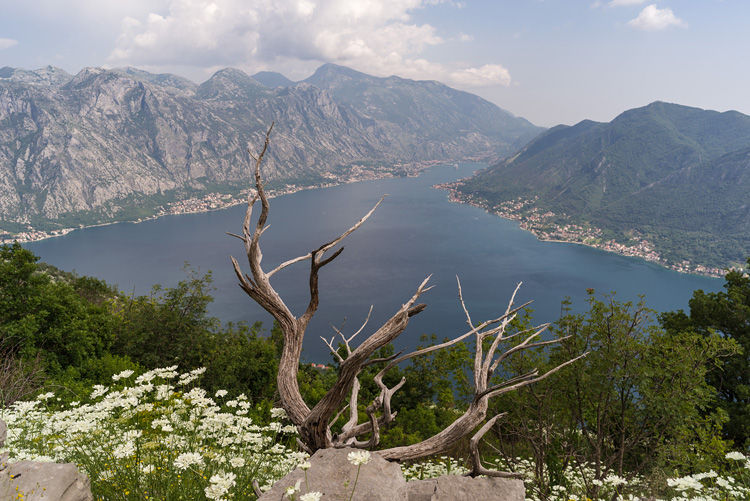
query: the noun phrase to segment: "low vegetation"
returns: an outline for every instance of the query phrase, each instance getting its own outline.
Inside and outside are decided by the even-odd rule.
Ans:
[[[73,460],[91,477],[97,499],[252,498],[252,480],[265,486],[308,457],[296,448],[296,428],[280,418],[274,381],[280,347],[278,331],[264,332],[262,325],[221,325],[207,314],[212,278],[186,269],[186,278],[174,288],[155,288],[151,296],[128,297],[95,278],[76,276],[36,262],[38,258],[18,245],[0,247],[0,350],[3,365],[19,376],[0,378],[0,417],[8,422],[10,459]],[[718,293],[695,292],[688,311],[653,313],[643,304],[631,304],[590,291],[588,312],[573,315],[565,303],[562,318],[551,327],[551,336],[568,338],[555,346],[526,350],[522,357],[509,357],[498,373],[517,373],[534,366],[542,370],[585,348],[589,356],[542,381],[496,400],[492,412],[508,412],[485,436],[482,447],[484,462],[524,475],[529,496],[539,500],[629,497],[749,499],[750,463],[746,458],[750,425],[746,379],[750,373],[747,357],[750,310],[750,277],[734,270],[728,274],[725,291]],[[387,385],[406,376],[407,384],[392,398],[399,417],[381,431],[381,448],[417,443],[444,428],[460,415],[470,399],[472,346],[459,343],[449,350],[432,352],[388,373]],[[402,465],[409,479],[468,471],[468,441],[461,441],[441,456]],[[305,400],[316,403],[335,380],[340,364],[336,358],[328,372],[300,363],[298,382]],[[360,401],[373,399],[380,390],[363,375]],[[531,322],[532,311],[510,325],[509,333],[524,330]],[[422,337],[424,347],[443,341],[436,335]],[[373,357],[386,358],[394,352],[388,345]],[[364,368],[376,374],[385,362]]]

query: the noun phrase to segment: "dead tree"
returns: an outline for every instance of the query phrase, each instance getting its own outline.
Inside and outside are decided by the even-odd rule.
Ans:
[[[337,238],[303,255],[285,262],[267,272],[261,267],[262,255],[260,244],[269,213],[269,203],[261,175],[261,165],[269,144],[273,123],[267,132],[261,152],[256,156],[249,152],[255,163],[255,192],[249,196],[242,235],[231,234],[244,242],[250,274],[243,273],[238,262],[231,258],[241,288],[277,320],[283,334],[283,346],[278,372],[277,381],[281,404],[299,431],[301,442],[310,453],[322,448],[339,447],[369,448],[378,445],[381,427],[395,420],[396,414],[391,408],[391,397],[405,383],[404,379],[390,389],[383,382],[384,374],[402,361],[450,346],[473,337],[476,343],[473,372],[474,388],[473,398],[466,412],[443,431],[421,443],[379,451],[388,460],[403,460],[419,458],[443,452],[462,438],[469,435],[485,420],[489,399],[539,381],[578,359],[573,359],[543,374],[535,370],[494,385],[491,378],[501,361],[516,352],[561,341],[537,341],[539,336],[549,324],[507,336],[506,329],[519,311],[530,303],[514,306],[518,285],[505,311],[498,318],[474,324],[464,303],[459,282],[459,298],[465,312],[468,325],[467,332],[447,342],[384,360],[372,360],[373,353],[396,339],[405,329],[411,317],[423,311],[427,305],[416,302],[428,288],[428,276],[393,316],[355,348],[351,342],[367,325],[348,338],[339,332],[347,354],[343,357],[333,346],[334,340],[324,340],[340,363],[338,378],[322,399],[311,409],[302,398],[297,379],[300,358],[305,332],[319,305],[318,275],[321,269],[341,254],[343,247],[327,255],[336,246],[365,222],[383,200],[385,196],[360,220]],[[309,285],[309,302],[305,311],[298,317],[293,314],[270,283],[270,278],[285,267],[310,260]],[[378,362],[388,363],[374,378],[381,392],[366,409],[368,420],[358,423],[359,372],[365,367]],[[499,416],[495,416],[471,440],[473,474],[506,475],[484,469],[479,460],[477,442]],[[339,433],[332,433],[331,426],[345,410],[349,407],[349,419]],[[527,336],[523,341],[499,354],[501,344],[516,336]],[[255,225],[251,226],[253,208],[258,201],[262,210]],[[371,436],[363,442],[357,438],[367,434]]]

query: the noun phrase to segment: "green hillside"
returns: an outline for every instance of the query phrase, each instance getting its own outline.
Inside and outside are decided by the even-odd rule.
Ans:
[[[653,244],[666,264],[688,261],[714,267],[722,267],[740,263],[750,250],[750,238],[747,231],[750,226],[750,117],[734,111],[722,113],[660,102],[627,111],[608,123],[584,121],[574,126],[558,126],[546,132],[500,164],[486,170],[457,187],[460,193],[492,206],[514,199],[537,199],[524,207],[523,211],[541,213],[549,211],[557,215],[546,220],[547,226],[573,223],[602,229],[602,237],[625,243],[644,238]]]

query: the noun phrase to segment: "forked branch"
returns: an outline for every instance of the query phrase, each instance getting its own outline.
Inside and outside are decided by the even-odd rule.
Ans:
[[[398,414],[391,409],[392,396],[405,384],[405,378],[390,389],[383,381],[384,375],[398,364],[411,358],[449,347],[473,337],[476,346],[473,368],[474,390],[473,399],[464,414],[440,433],[418,444],[388,449],[379,453],[387,459],[396,460],[413,459],[442,452],[462,438],[471,434],[486,418],[489,398],[511,391],[543,379],[580,358],[573,359],[541,375],[535,370],[499,383],[491,380],[500,362],[507,357],[526,349],[540,347],[559,341],[535,341],[548,326],[507,334],[508,328],[519,312],[530,303],[515,306],[515,298],[521,284],[517,285],[503,314],[497,318],[482,322],[475,326],[463,298],[460,281],[458,285],[459,297],[469,328],[467,332],[443,343],[404,354],[399,353],[385,359],[372,359],[375,353],[395,340],[406,328],[411,317],[423,311],[427,305],[416,302],[428,289],[429,276],[418,286],[414,294],[390,318],[355,347],[352,342],[367,326],[372,308],[361,328],[348,338],[340,329],[335,329],[343,342],[345,356],[334,347],[335,337],[324,341],[339,362],[340,368],[337,380],[312,410],[302,399],[297,380],[300,357],[306,328],[319,307],[319,271],[343,253],[344,247],[333,249],[366,221],[383,201],[385,194],[372,209],[339,236],[305,254],[288,260],[268,272],[263,271],[260,241],[267,227],[270,205],[261,174],[261,165],[269,147],[273,123],[266,133],[260,154],[249,156],[255,161],[254,170],[255,190],[249,196],[241,235],[229,233],[243,242],[250,272],[244,273],[236,259],[230,258],[240,286],[250,297],[270,313],[278,323],[283,335],[283,344],[277,379],[280,403],[299,430],[301,442],[309,453],[321,448],[350,446],[359,447],[375,447],[379,441],[381,428],[394,420]],[[272,276],[290,266],[310,259],[309,278],[309,300],[304,312],[297,318],[269,282]],[[363,368],[374,363],[387,363],[373,379],[381,392],[365,409],[368,418],[362,423],[358,422],[360,375]],[[471,441],[474,474],[494,474],[483,468],[479,459],[478,442],[497,419],[498,415],[486,423]],[[349,416],[340,433],[333,434],[330,427],[349,408]],[[498,354],[499,348],[513,338],[526,335],[524,340]],[[257,222],[252,226],[253,208],[258,201],[262,205]],[[370,435],[366,441],[357,440],[364,434]]]

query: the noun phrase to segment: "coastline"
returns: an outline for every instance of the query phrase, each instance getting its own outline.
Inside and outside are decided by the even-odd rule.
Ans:
[[[26,231],[13,234],[7,233],[9,237],[0,238],[0,245],[16,242],[27,243],[39,241],[66,235],[72,231],[123,223],[129,223],[136,224],[167,216],[208,212],[226,209],[237,205],[246,204],[248,200],[248,195],[255,189],[247,188],[234,195],[215,193],[209,193],[202,196],[189,198],[162,206],[156,207],[153,215],[135,220],[118,220],[46,231],[34,229],[30,225]],[[412,177],[417,176],[424,170],[433,166],[448,164],[456,162],[479,161],[472,159],[463,160],[437,160],[396,164],[390,167],[368,168],[358,165],[353,165],[347,176],[326,175],[332,182],[310,185],[288,184],[282,188],[266,190],[269,198],[296,193],[304,190],[325,188],[362,181],[397,177],[401,176]]]
[[[702,265],[694,265],[687,260],[680,263],[668,263],[661,256],[652,243],[643,238],[639,239],[635,244],[630,246],[619,243],[614,240],[602,241],[601,236],[602,232],[600,228],[578,226],[573,224],[561,226],[555,224],[552,232],[542,228],[548,220],[557,215],[548,212],[541,214],[534,209],[530,214],[519,214],[523,209],[535,201],[518,199],[504,203],[494,208],[486,202],[458,192],[455,186],[457,182],[434,185],[433,188],[448,190],[448,198],[451,202],[469,205],[480,208],[491,214],[519,223],[519,228],[533,234],[538,241],[577,244],[625,256],[640,258],[676,272],[718,278],[724,278],[726,274],[726,269],[714,268]]]
[[[493,215],[518,222],[520,228],[531,233],[540,241],[582,245],[630,257],[637,257],[673,271],[715,278],[724,278],[726,270],[699,265],[695,266],[686,261],[678,264],[668,263],[663,260],[650,242],[643,239],[631,247],[611,240],[600,243],[601,230],[597,228],[584,228],[576,225],[556,226],[555,231],[550,232],[541,228],[543,221],[554,215],[550,213],[542,214],[522,215],[518,213],[533,200],[507,202],[500,207],[492,207],[485,202],[462,194],[455,189],[455,182],[433,185],[433,189],[447,190],[449,202],[469,205],[480,208]],[[42,231],[33,229],[0,239],[0,244],[23,243],[34,242],[66,235],[75,230],[125,223],[137,224],[166,216],[212,212],[247,203],[248,195],[255,190],[249,188],[240,191],[237,195],[214,193],[170,203],[156,208],[156,213],[151,216],[134,220],[111,221],[49,231]],[[296,193],[304,190],[325,188],[362,181],[397,177],[405,175],[409,177],[417,176],[424,170],[436,165],[443,165],[459,162],[482,161],[474,158],[454,161],[426,161],[395,165],[389,168],[367,169],[354,167],[347,177],[330,175],[331,182],[312,185],[301,185],[289,184],[281,188],[268,190],[269,198]]]

